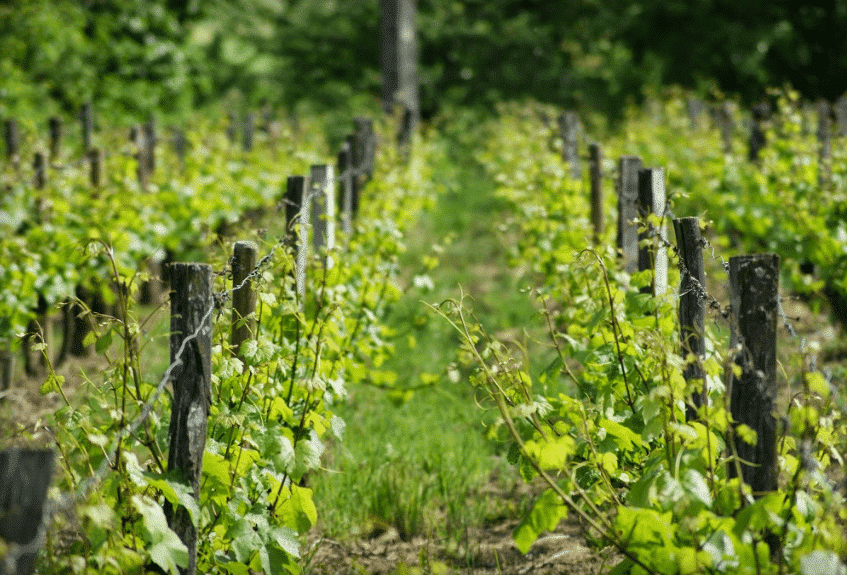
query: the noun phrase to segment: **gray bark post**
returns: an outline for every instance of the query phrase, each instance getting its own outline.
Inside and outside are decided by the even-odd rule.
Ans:
[[[156,153],[157,135],[156,131],[155,120],[151,119],[141,127],[143,135],[146,165],[146,171],[148,178],[152,177],[155,172],[156,164]]]
[[[386,113],[393,114],[396,107],[410,114],[409,127],[413,131],[418,122],[420,113],[417,70],[416,13],[416,0],[380,0],[381,12],[380,25],[382,84],[382,102]]]
[[[664,294],[667,290],[667,236],[664,224],[658,228],[648,221],[649,216],[656,216],[663,219],[665,209],[666,195],[665,193],[664,168],[649,168],[639,170],[638,202],[639,206],[639,214],[642,220],[647,223],[647,229],[639,232],[638,265],[639,271],[649,270],[653,272],[652,287],[652,293],[656,296]]]
[[[252,279],[246,279],[256,267],[258,247],[253,241],[239,241],[234,244],[233,253],[232,276],[233,276],[231,345],[232,355],[244,361],[244,357],[240,353],[241,344],[255,337],[256,325],[256,319],[254,314],[257,302],[257,295]]]
[[[735,363],[742,369],[740,378],[730,375],[730,403],[732,418],[738,424],[745,424],[757,433],[758,439],[756,445],[750,445],[736,435],[734,439],[735,449],[739,458],[752,464],[739,463],[743,480],[757,494],[775,490],[777,486],[776,428],[774,413],[776,392],[776,342],[779,300],[778,288],[779,274],[779,256],[774,254],[732,256],[729,263],[729,276],[731,295],[731,326],[730,343]],[[737,476],[735,463],[731,461],[728,467],[730,477]]]
[[[581,170],[579,154],[579,146],[580,124],[579,117],[575,112],[569,111],[561,113],[558,119],[560,137],[563,143],[562,155],[562,159],[570,165],[571,173],[571,177],[576,180],[581,179]]]
[[[598,245],[605,226],[604,219],[604,198],[602,184],[602,151],[598,143],[591,143],[589,147],[590,177],[591,195],[591,216],[594,232],[594,243]]]
[[[831,181],[832,156],[831,141],[832,124],[831,117],[831,105],[825,100],[821,100],[818,104],[817,108],[818,116],[818,123],[817,136],[819,147],[818,182],[821,187]]]
[[[731,154],[733,150],[733,133],[735,129],[733,118],[732,106],[730,102],[723,102],[720,108],[718,116],[719,129],[721,133],[724,154]]]
[[[228,112],[228,124],[226,132],[228,140],[232,145],[236,142],[238,131],[238,121],[237,116],[235,112]]]
[[[357,142],[357,138],[355,134],[351,134],[346,137],[346,142],[349,146],[350,152],[351,191],[351,220],[355,220],[359,207],[359,197],[362,184],[362,178],[360,172],[360,168],[357,157],[359,144]]]
[[[843,95],[837,100],[835,106],[835,112],[838,129],[839,132],[842,137],[847,137],[847,95]]]
[[[92,148],[86,153],[90,164],[90,181],[91,185],[95,190],[99,190],[102,185],[102,159],[103,155],[101,150],[98,148]]]
[[[354,158],[355,164],[360,173],[362,186],[372,178],[375,157],[376,141],[373,126],[373,120],[369,118],[359,117],[354,119],[356,143],[354,147]]]
[[[313,245],[316,255],[320,254],[323,249],[330,250],[335,247],[335,183],[333,166],[324,164],[311,166],[311,186],[310,193],[311,221]]]
[[[679,258],[681,265],[678,314],[679,318],[681,355],[685,360],[683,375],[686,381],[699,380],[703,383],[700,392],[692,395],[693,409],[690,404],[686,411],[686,420],[692,420],[697,418],[696,409],[704,404],[706,395],[705,380],[702,364],[705,354],[705,313],[706,307],[705,276],[702,250],[703,246],[698,217],[687,217],[673,220]]]
[[[295,238],[296,243],[295,266],[295,276],[297,293],[302,303],[305,293],[306,271],[308,259],[308,232],[310,216],[310,204],[308,200],[309,178],[302,176],[290,176],[287,181],[286,202],[286,216],[288,233]]]
[[[0,350],[0,392],[9,389],[12,385],[16,357],[14,353],[7,349]]]
[[[180,129],[174,129],[173,146],[179,160],[180,166],[184,166],[185,157],[187,149],[187,142],[184,130]]]
[[[83,152],[86,153],[90,150],[93,144],[93,110],[91,102],[86,102],[83,106],[80,113],[80,117],[82,134]]]
[[[192,489],[195,498],[199,500],[200,479],[207,432],[207,420],[211,403],[211,363],[212,323],[211,319],[213,278],[212,266],[196,263],[174,263],[170,265],[171,293],[170,359],[172,364],[179,360],[180,364],[172,371],[173,399],[169,436],[168,471],[177,470]],[[181,573],[191,575],[196,574],[197,532],[185,507],[174,508],[167,500],[164,507],[169,526],[188,548],[189,564]],[[183,353],[177,357],[184,344]]]
[[[35,201],[36,217],[37,221],[41,222],[44,209],[44,196],[43,191],[46,186],[47,180],[47,161],[44,153],[40,152],[36,152],[33,159],[34,181],[34,186],[37,191],[35,197]]]
[[[6,150],[6,154],[7,158],[13,165],[17,166],[19,161],[20,131],[17,121],[13,119],[7,119],[4,124],[4,135]]]
[[[82,286],[77,286],[75,292],[77,300],[82,303],[72,302],[67,305],[67,309],[69,317],[65,319],[70,323],[66,328],[66,333],[71,337],[68,346],[68,352],[74,356],[79,357],[83,357],[89,355],[91,351],[91,347],[84,344],[85,339],[92,330],[92,316],[86,312],[86,308],[92,308],[94,297],[90,290]]]
[[[751,128],[749,148],[748,159],[752,162],[758,161],[760,151],[766,144],[765,123],[770,113],[770,108],[766,103],[753,105],[751,112]]]
[[[49,120],[49,125],[50,141],[49,148],[50,158],[55,161],[56,158],[60,155],[62,134],[62,126],[60,118],[52,115]]]
[[[687,99],[687,108],[691,130],[694,131],[698,130],[700,126],[700,118],[704,105],[703,101],[697,98],[692,97]]]
[[[339,206],[341,211],[342,227],[345,238],[349,238],[352,233],[353,203],[353,185],[354,177],[353,172],[352,151],[349,141],[345,141],[342,145],[338,155],[337,165],[340,181],[340,191]]]
[[[147,191],[149,180],[147,153],[147,143],[143,128],[140,126],[134,126],[130,132],[130,139],[135,146],[136,150],[135,157],[137,164],[137,175],[140,187],[142,191]]]
[[[255,125],[255,118],[253,113],[250,112],[245,115],[243,125],[243,141],[242,143],[244,152],[250,152],[253,148],[254,133]]]
[[[638,218],[638,173],[642,166],[642,160],[636,156],[621,156],[619,163],[618,204],[618,221],[617,244],[622,256],[624,270],[631,275],[638,271],[638,225],[632,222]]]
[[[51,450],[9,449],[0,451],[0,537],[9,547],[9,552],[15,553],[17,546],[35,547],[35,551],[20,553],[13,565],[5,565],[7,557],[0,557],[0,575],[28,575],[34,572],[37,550],[41,545],[45,527],[42,523],[47,492],[52,479],[55,460],[55,453]]]

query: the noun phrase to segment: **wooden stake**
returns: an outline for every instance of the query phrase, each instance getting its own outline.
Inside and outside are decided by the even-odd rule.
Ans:
[[[757,435],[757,444],[751,445],[735,434],[734,444],[738,457],[747,463],[739,463],[743,479],[756,495],[777,489],[776,424],[774,415],[776,391],[776,338],[779,303],[778,287],[779,275],[779,256],[774,254],[759,254],[730,257],[729,277],[731,294],[731,326],[730,343],[735,362],[741,369],[740,378],[730,373],[730,405],[734,423],[748,425]],[[730,477],[737,476],[735,463],[731,461],[728,467]]]
[[[323,249],[330,250],[335,247],[335,201],[334,197],[335,187],[333,166],[324,164],[311,166],[311,220],[313,247],[317,256]]]
[[[604,198],[602,186],[602,151],[598,143],[589,144],[591,200],[591,218],[594,230],[594,243],[599,244],[605,227],[604,220]]]
[[[81,126],[82,132],[83,152],[86,153],[92,148],[93,142],[93,111],[91,102],[86,102],[83,107],[80,113]]]
[[[619,163],[618,204],[618,220],[617,245],[621,253],[623,261],[623,269],[630,274],[638,272],[638,225],[632,222],[638,218],[638,173],[642,166],[642,160],[636,156],[621,156]]]
[[[178,471],[193,490],[195,499],[199,500],[200,483],[207,430],[207,423],[211,401],[211,346],[212,324],[211,320],[213,275],[211,266],[197,263],[175,263],[170,266],[171,286],[171,322],[170,357],[171,363],[180,362],[171,374],[174,393],[169,433],[168,471]],[[164,508],[168,523],[188,548],[189,564],[181,573],[188,575],[196,575],[197,532],[186,509],[180,506],[175,508],[166,500]]]
[[[61,119],[56,116],[52,116],[49,120],[50,144],[49,150],[51,160],[55,161],[59,156],[61,147],[62,129]]]
[[[240,352],[240,348],[243,343],[255,337],[256,327],[256,319],[254,315],[257,302],[257,294],[252,281],[246,279],[256,266],[258,247],[253,241],[239,241],[234,244],[232,270],[233,282],[232,303],[233,309],[231,335],[231,348],[233,356],[245,361]]]
[[[702,251],[703,247],[698,217],[688,217],[673,220],[678,252],[682,265],[679,292],[679,316],[681,355],[686,361],[683,375],[686,381],[702,380],[701,392],[692,394],[693,410],[690,405],[685,413],[688,421],[696,418],[696,409],[705,403],[706,394],[705,377],[702,367],[702,361],[705,356],[705,276]]]
[[[647,221],[647,229],[638,233],[638,267],[639,271],[651,270],[653,272],[652,293],[657,296],[664,294],[667,290],[667,251],[666,247],[667,237],[665,227],[662,223],[658,230],[655,225],[648,220],[651,215],[663,218],[665,210],[665,191],[664,168],[649,168],[639,170],[639,214],[643,221]]]
[[[575,112],[569,111],[561,113],[558,120],[560,136],[563,142],[562,159],[571,166],[571,178],[577,180],[581,179],[581,170],[579,154],[579,142],[580,124],[579,117]]]
[[[353,203],[353,167],[351,146],[349,142],[345,141],[342,145],[338,155],[337,164],[340,180],[339,206],[342,216],[342,224],[343,232],[346,238],[350,237],[352,233]]]

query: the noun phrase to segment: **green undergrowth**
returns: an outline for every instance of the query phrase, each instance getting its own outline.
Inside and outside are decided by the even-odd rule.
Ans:
[[[494,186],[471,155],[475,140],[451,121],[441,126],[446,151],[442,163],[433,167],[434,185],[441,190],[434,210],[423,213],[405,240],[407,250],[400,260],[400,280],[404,295],[392,307],[385,322],[393,331],[394,353],[381,368],[397,376],[384,390],[368,385],[351,389],[349,403],[338,411],[348,424],[343,445],[336,445],[326,465],[333,471],[316,479],[315,496],[326,536],[342,538],[375,535],[393,527],[404,540],[419,535],[445,538],[463,547],[466,530],[521,513],[522,502],[503,498],[519,481],[501,456],[502,447],[485,438],[489,414],[479,414],[472,391],[460,383],[467,377],[456,364],[457,337],[434,315],[426,304],[440,302],[461,289],[472,298],[472,307],[492,326],[528,325],[535,311],[527,294],[522,292],[517,274],[509,272],[505,262],[508,240],[496,223],[505,217],[506,204],[493,195]],[[533,336],[512,330],[519,345],[532,344]]]

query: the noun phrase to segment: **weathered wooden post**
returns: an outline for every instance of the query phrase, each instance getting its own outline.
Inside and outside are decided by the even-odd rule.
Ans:
[[[188,143],[183,129],[174,129],[173,131],[174,135],[172,140],[174,149],[178,158],[180,166],[184,166],[186,152],[187,152]]]
[[[591,198],[591,218],[594,231],[594,243],[599,244],[604,228],[604,200],[602,184],[602,151],[598,143],[590,143],[589,150]]]
[[[172,373],[173,399],[169,436],[168,471],[178,471],[193,490],[194,497],[198,500],[207,429],[207,420],[211,403],[211,355],[212,331],[211,312],[213,305],[213,271],[210,265],[194,263],[174,263],[170,265],[171,293],[171,317],[170,358],[172,364],[179,362]],[[175,508],[166,500],[164,508],[168,524],[188,548],[189,558],[188,568],[180,570],[184,575],[196,574],[197,532],[186,509],[181,506]]]
[[[315,254],[319,255],[324,249],[329,250],[335,248],[335,201],[334,197],[335,187],[334,171],[331,165],[322,164],[311,166],[311,184],[310,196],[312,237]],[[323,262],[328,263],[326,257]]]
[[[639,170],[638,179],[638,207],[639,215],[646,224],[646,230],[638,232],[638,267],[639,271],[649,270],[653,272],[652,285],[652,293],[657,296],[665,293],[667,289],[667,237],[664,223],[658,227],[649,221],[651,216],[663,218],[666,200],[665,193],[664,168],[649,168]]]
[[[703,101],[697,98],[689,97],[687,101],[687,109],[691,130],[694,131],[698,130],[700,126],[700,117],[704,107]]]
[[[403,130],[413,131],[419,121],[420,109],[418,91],[417,66],[416,17],[416,0],[380,0],[381,11],[380,24],[382,83],[382,96],[383,108],[387,114],[393,114],[396,107],[410,115],[403,119],[405,126]]]
[[[17,167],[20,159],[19,157],[20,135],[19,125],[15,119],[7,119],[4,123],[4,135],[6,150],[6,154],[7,158],[11,164]]]
[[[687,217],[673,220],[681,271],[680,278],[678,313],[679,318],[681,355],[685,360],[683,375],[686,381],[700,380],[702,384],[700,391],[692,395],[693,406],[689,405],[686,411],[687,420],[697,419],[697,409],[705,403],[706,395],[705,378],[702,366],[702,362],[705,356],[705,311],[706,307],[705,276],[702,251],[703,246],[698,217]]]
[[[639,217],[638,210],[639,186],[638,173],[642,166],[642,160],[636,156],[622,156],[619,161],[618,204],[618,219],[617,244],[622,256],[624,270],[631,275],[638,271],[638,226],[634,221]]]
[[[233,253],[232,274],[233,278],[232,305],[231,349],[233,355],[244,361],[244,357],[240,352],[241,344],[255,337],[256,325],[255,311],[257,302],[257,294],[252,279],[247,279],[256,267],[258,247],[253,241],[239,241],[234,244]]]
[[[770,106],[766,103],[761,103],[753,106],[751,110],[751,129],[748,158],[750,162],[754,162],[758,161],[760,151],[766,144],[765,122],[770,115]]]
[[[244,152],[250,152],[253,148],[254,133],[255,125],[255,118],[253,112],[249,112],[244,116],[243,127],[243,141],[242,143]]]
[[[16,355],[9,349],[0,349],[0,391],[4,391],[10,388],[12,384],[14,373]]]
[[[302,176],[290,176],[287,181],[287,187],[285,199],[286,207],[287,231],[296,239],[295,277],[297,293],[302,303],[305,294],[306,270],[308,258],[308,232],[310,217],[310,204],[308,200],[309,178]]]
[[[135,157],[137,164],[137,175],[140,187],[143,192],[147,192],[149,181],[149,163],[147,159],[147,143],[143,128],[137,125],[131,128],[130,135],[130,140],[136,148]]]
[[[48,489],[52,479],[55,457],[53,450],[7,449],[0,452],[0,541],[6,545],[6,555],[0,558],[0,575],[28,575],[34,572],[36,556],[44,535],[44,505]]]
[[[346,137],[346,142],[350,148],[351,195],[351,219],[355,219],[359,208],[359,198],[361,186],[363,181],[360,172],[360,166],[358,158],[359,153],[358,148],[357,138],[355,134],[351,134]]]
[[[80,115],[83,149],[83,153],[87,153],[91,148],[93,144],[93,108],[90,101],[84,104],[81,110]]]
[[[358,170],[361,177],[361,185],[359,189],[372,178],[375,155],[376,141],[373,126],[373,120],[365,117],[358,117],[354,119],[356,144],[354,147],[354,162]]]
[[[572,179],[579,180],[581,177],[581,170],[579,154],[579,146],[580,124],[579,117],[574,111],[564,111],[559,116],[558,121],[560,137],[563,143],[562,154],[562,159],[570,165]]]
[[[777,486],[776,428],[774,413],[776,392],[776,341],[779,301],[778,287],[779,275],[779,256],[774,254],[732,256],[729,263],[729,276],[731,296],[731,325],[730,344],[735,364],[742,368],[740,377],[730,374],[730,404],[733,421],[750,427],[758,436],[754,446],[735,434],[734,447],[740,461],[730,462],[728,468],[730,477],[735,477],[739,468],[743,480],[756,495],[775,490]]]
[[[842,137],[847,137],[847,95],[843,95],[836,101],[835,108],[835,112],[838,129],[839,132]]]
[[[100,148],[93,148],[87,151],[87,155],[89,162],[90,173],[89,174],[90,183],[95,191],[100,189],[102,185],[102,161],[103,155]]]
[[[721,134],[724,154],[731,154],[733,150],[733,135],[735,128],[733,118],[733,111],[731,102],[726,101],[721,104],[718,113],[718,127]]]
[[[818,182],[821,187],[831,181],[832,161],[831,136],[832,129],[831,112],[832,108],[827,100],[820,100],[817,105],[818,121],[817,137],[819,145]]]
[[[156,164],[156,151],[157,137],[155,121],[152,118],[142,126],[142,130],[144,145],[144,153],[146,164],[146,172],[148,179],[152,177],[155,172]]]
[[[35,198],[36,212],[36,217],[40,222],[44,206],[44,196],[43,191],[46,186],[47,180],[47,162],[44,152],[36,152],[33,159],[34,181],[33,179],[34,186],[37,191]]]
[[[353,203],[353,167],[351,146],[348,140],[341,145],[337,160],[337,165],[340,181],[339,207],[341,212],[342,220],[342,227],[345,237],[349,239],[352,233]]]
[[[228,124],[226,132],[228,140],[232,145],[236,142],[238,131],[238,120],[236,112],[228,112]]]
[[[50,137],[49,152],[51,160],[55,161],[60,156],[62,133],[62,126],[61,119],[56,116],[49,117],[49,129]]]
[[[93,319],[90,313],[94,300],[94,294],[87,288],[81,285],[77,285],[75,292],[77,300],[69,305],[67,309],[70,317],[65,319],[71,322],[65,331],[72,331],[72,337],[68,345],[68,352],[74,356],[79,357],[83,357],[89,355],[91,351],[91,346],[85,346],[85,339],[92,330],[92,325]]]

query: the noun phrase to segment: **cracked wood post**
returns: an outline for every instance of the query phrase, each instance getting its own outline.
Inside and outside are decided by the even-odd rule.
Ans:
[[[775,490],[777,486],[776,424],[774,415],[776,391],[776,340],[779,303],[778,298],[779,256],[774,254],[758,254],[731,257],[729,263],[729,273],[731,305],[731,325],[730,344],[735,363],[742,369],[740,377],[730,374],[730,403],[732,418],[736,424],[745,424],[757,433],[756,445],[749,445],[735,433],[734,444],[738,457],[751,464],[739,463],[743,480],[756,495]],[[730,477],[737,477],[736,464],[730,461],[728,468]]]
[[[41,544],[46,526],[42,524],[46,496],[52,478],[56,454],[51,450],[15,449],[0,450],[0,540],[9,546],[6,552],[13,552],[17,546],[28,546],[35,547],[36,551],[21,553],[13,565],[5,565],[5,557],[0,557],[0,575],[28,575],[34,571],[37,551]],[[11,571],[5,568],[11,566]]]
[[[638,173],[642,166],[641,158],[634,156],[622,156],[619,161],[618,204],[618,221],[617,246],[621,253],[623,264],[623,269],[630,274],[638,272],[638,227],[633,221],[638,218]]]
[[[602,151],[598,143],[591,143],[589,147],[590,177],[591,203],[591,219],[594,231],[594,243],[599,244],[604,228],[604,201],[602,185]]]
[[[372,178],[375,156],[376,140],[373,125],[373,120],[366,117],[358,117],[354,119],[356,143],[354,150],[354,161],[360,175],[362,176],[360,188]]]
[[[156,149],[157,137],[155,119],[151,119],[142,126],[142,134],[143,136],[146,166],[146,172],[148,179],[152,177],[155,172],[156,164]]]
[[[648,168],[639,170],[638,179],[638,209],[640,218],[646,223],[647,229],[638,233],[638,271],[644,271],[649,270],[653,272],[652,281],[652,292],[654,296],[663,295],[667,290],[667,235],[663,222],[658,230],[649,220],[650,216],[664,217],[666,199],[664,173],[664,168]]]
[[[310,206],[311,214],[310,220],[311,224],[313,245],[316,255],[320,255],[323,250],[332,250],[335,246],[335,201],[334,197],[335,187],[334,169],[330,164],[312,165],[311,170]],[[331,258],[324,256],[324,264],[330,264]]]
[[[380,52],[382,76],[382,102],[385,113],[391,115],[399,108],[403,123],[398,134],[398,140],[408,141],[419,121],[420,113],[418,77],[416,26],[416,0],[380,0]]]
[[[748,160],[752,162],[758,162],[760,151],[764,148],[767,142],[767,138],[765,130],[765,125],[770,115],[770,106],[766,103],[761,103],[753,106],[751,110],[751,127],[749,143]]]
[[[171,293],[170,360],[172,364],[179,360],[180,364],[172,371],[173,399],[169,435],[168,471],[178,471],[193,490],[194,496],[198,501],[211,395],[210,386],[212,329],[211,312],[213,305],[213,273],[211,265],[195,263],[174,263],[170,265]],[[167,501],[164,508],[168,524],[188,548],[189,559],[188,568],[180,570],[184,575],[196,575],[197,532],[185,507],[174,507]],[[179,350],[183,346],[183,352],[179,356]]]
[[[359,158],[361,144],[358,141],[357,134],[351,134],[346,137],[346,142],[349,146],[350,152],[351,188],[351,220],[355,220],[359,207],[359,196],[362,183],[360,168],[361,168]]]
[[[82,135],[83,153],[87,153],[91,149],[93,142],[93,111],[91,102],[86,102],[83,106],[80,112],[80,116]]]
[[[56,116],[49,117],[49,128],[50,138],[49,151],[51,160],[55,161],[58,157],[61,149],[62,127],[61,119]]]
[[[580,124],[579,117],[574,111],[565,111],[560,114],[558,119],[559,131],[560,137],[563,143],[562,154],[562,159],[571,167],[571,178],[577,180],[581,179],[581,170],[578,145],[579,141]]]
[[[2,349],[0,352],[0,391],[4,391],[11,388],[13,379],[16,359],[15,353],[8,349]]]
[[[231,335],[231,347],[232,355],[238,358],[243,362],[244,358],[240,352],[241,344],[255,337],[256,323],[255,312],[257,300],[257,294],[252,279],[246,279],[256,267],[258,247],[253,241],[239,241],[234,244],[232,271],[233,280],[232,305],[233,309]]]
[[[305,294],[306,270],[308,258],[308,224],[310,217],[310,203],[307,199],[309,186],[309,178],[302,176],[290,176],[287,181],[287,188],[285,197],[287,222],[286,227],[290,236],[295,240],[295,280],[297,293],[302,307]]]
[[[6,157],[13,166],[17,167],[19,162],[20,133],[19,126],[16,120],[12,119],[7,119],[4,124],[4,135],[6,150]]]
[[[688,405],[686,411],[686,419],[690,421],[697,418],[697,408],[704,404],[706,396],[705,377],[702,367],[702,362],[705,356],[705,278],[702,249],[703,245],[700,230],[699,219],[695,217],[678,218],[673,221],[678,252],[681,264],[678,313],[680,330],[681,355],[685,360],[683,375],[686,381],[698,380],[702,381],[700,393],[693,393],[691,399],[694,407]]]
[[[353,183],[354,179],[353,174],[352,149],[349,141],[345,141],[341,146],[337,160],[337,166],[339,174],[341,191],[339,199],[339,207],[341,211],[342,227],[345,238],[349,239],[352,233],[353,203]]]
[[[102,165],[103,155],[101,149],[96,147],[91,149],[87,153],[87,155],[90,167],[90,173],[89,177],[92,188],[94,188],[95,194],[102,187]]]

